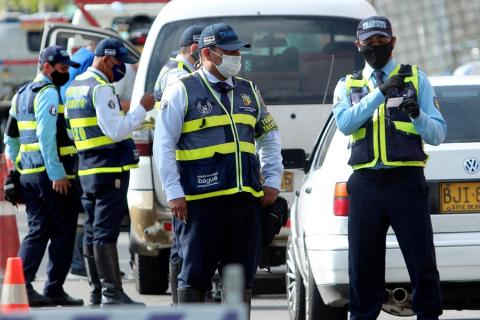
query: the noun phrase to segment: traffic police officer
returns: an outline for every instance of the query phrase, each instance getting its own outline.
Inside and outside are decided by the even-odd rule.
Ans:
[[[141,105],[126,115],[122,114],[118,98],[111,83],[121,80],[125,73],[125,63],[136,63],[135,59],[130,56],[126,47],[118,39],[108,38],[97,43],[93,64],[85,73],[76,77],[66,92],[66,105],[68,116],[79,158],[79,169],[78,173],[83,191],[82,204],[88,216],[85,224],[84,253],[91,290],[90,305],[132,304],[136,303],[123,292],[116,245],[123,216],[128,212],[126,195],[129,181],[129,169],[137,167],[138,153],[130,135],[143,121],[147,111],[151,110],[154,104],[153,95],[144,95],[141,100]]]
[[[385,297],[385,241],[388,228],[392,226],[403,254],[411,280],[413,292],[413,310],[421,320],[437,319],[442,312],[439,276],[436,265],[431,222],[429,214],[428,189],[423,172],[428,156],[424,153],[422,140],[431,145],[438,145],[444,140],[446,133],[446,124],[439,110],[433,89],[425,74],[414,65],[398,65],[392,54],[396,41],[392,33],[390,21],[384,17],[374,16],[363,20],[358,24],[356,45],[366,61],[364,69],[347,76],[339,81],[334,94],[334,114],[339,130],[350,137],[351,156],[349,162],[354,171],[348,182],[348,191],[350,195],[349,228],[349,274],[350,278],[349,305],[352,319],[359,320],[376,319]]]
[[[179,278],[178,303],[205,301],[206,291],[210,290],[212,277],[217,267],[221,271],[226,264],[237,263],[242,265],[245,273],[245,298],[249,303],[251,296],[251,287],[257,267],[261,243],[261,212],[260,207],[274,202],[279,192],[283,167],[282,163],[279,132],[273,118],[266,108],[255,84],[236,76],[241,68],[240,48],[250,46],[239,39],[231,26],[222,23],[208,26],[203,30],[199,42],[203,67],[169,86],[163,94],[154,137],[154,156],[172,213],[184,223],[178,234],[183,265]],[[262,187],[261,173],[265,179]]]
[[[181,77],[185,76],[195,71],[195,65],[199,59],[199,50],[198,43],[201,33],[204,28],[204,25],[193,25],[184,30],[180,38],[180,49],[175,58],[170,58],[166,64],[163,67],[160,72],[155,85],[154,91],[156,102],[156,109],[160,106],[161,97],[166,87],[175,82]]]
[[[168,85],[172,84],[180,78],[192,73],[195,69],[195,65],[199,59],[199,52],[198,41],[204,26],[200,25],[195,25],[186,29],[182,34],[180,40],[180,50],[175,58],[171,58],[161,70],[156,83],[154,93],[156,102],[155,105],[159,109],[162,95]],[[174,231],[170,259],[170,285],[173,303],[176,304],[178,299],[177,298],[178,276],[182,267],[182,260],[179,254],[179,243],[178,238]],[[177,217],[173,216],[173,220],[174,230],[180,232],[181,224]]]
[[[70,297],[62,288],[71,263],[79,208],[79,195],[73,184],[76,168],[76,150],[67,134],[62,102],[59,95],[59,88],[69,80],[68,67],[79,67],[77,63],[71,61],[66,50],[58,45],[44,48],[39,58],[40,72],[33,81],[21,87],[13,98],[5,138],[9,158],[14,161],[16,170],[20,173],[20,184],[25,201],[29,230],[22,243],[18,254],[22,258],[28,296],[30,306],[63,305],[83,305],[83,300]],[[49,265],[43,296],[35,291],[32,285],[49,241]]]

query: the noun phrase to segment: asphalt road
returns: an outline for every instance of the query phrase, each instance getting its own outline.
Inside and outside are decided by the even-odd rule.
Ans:
[[[118,243],[119,259],[121,268],[127,275],[123,282],[125,291],[132,299],[144,302],[149,307],[162,307],[169,306],[171,302],[171,295],[139,295],[135,288],[135,281],[130,274],[128,244],[128,235],[125,233],[121,233]],[[252,302],[252,311],[251,320],[257,320],[273,319],[278,320],[289,320],[287,303],[285,294],[276,295],[269,295],[255,296]],[[67,292],[72,296],[82,298],[86,301],[88,299],[89,291],[88,283],[85,278],[71,278],[69,275],[64,287]],[[445,311],[441,319],[480,319],[480,311]],[[21,206],[17,216],[17,222],[21,241],[27,231],[26,216],[23,208]],[[34,286],[38,291],[42,292],[46,271],[46,259],[44,258],[40,267]],[[399,318],[383,313],[378,318],[382,320],[391,320]],[[415,317],[404,317],[405,320],[415,319]]]

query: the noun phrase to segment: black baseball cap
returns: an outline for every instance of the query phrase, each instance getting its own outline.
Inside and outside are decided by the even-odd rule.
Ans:
[[[120,40],[115,38],[107,38],[100,41],[97,45],[95,51],[95,56],[99,57],[100,56],[111,56],[116,58],[124,63],[133,64],[138,62],[138,60],[128,52],[128,50]]]
[[[67,65],[76,68],[80,67],[80,64],[76,62],[71,60],[66,49],[61,46],[55,45],[47,47],[41,52],[39,59],[39,64],[43,64],[47,62],[54,64],[58,63]]]
[[[360,21],[357,28],[357,36],[360,41],[364,41],[370,37],[376,35],[384,36],[390,38],[392,37],[392,29],[390,21],[386,17],[382,16],[372,16],[367,18]]]
[[[195,43],[199,43],[200,36],[205,26],[203,25],[193,25],[184,30],[184,31],[181,36],[180,41],[180,46],[183,47],[189,46]]]
[[[205,27],[201,34],[199,42],[199,47],[202,48],[211,47],[215,46],[225,50],[232,51],[238,50],[244,47],[250,48],[250,44],[239,39],[233,28],[229,25],[224,23],[217,23]]]

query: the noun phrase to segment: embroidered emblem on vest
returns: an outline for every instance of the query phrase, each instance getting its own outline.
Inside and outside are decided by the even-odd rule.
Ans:
[[[249,95],[247,94],[241,94],[242,99],[243,103],[245,106],[249,106],[252,102],[252,101]]]
[[[208,101],[204,101],[200,100],[197,103],[197,108],[200,113],[204,116],[209,114],[212,112],[213,108],[212,104]]]

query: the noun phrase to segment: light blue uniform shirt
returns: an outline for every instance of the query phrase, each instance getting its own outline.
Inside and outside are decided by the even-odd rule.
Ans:
[[[35,112],[35,118],[37,122],[37,130],[36,132],[40,149],[49,179],[53,181],[61,179],[66,177],[66,173],[58,155],[56,138],[57,126],[56,127],[59,99],[59,95],[57,90],[51,87],[44,90],[37,94],[35,98],[37,102],[37,108]],[[10,137],[5,134],[4,140],[6,145],[6,152],[9,158],[14,162],[19,152],[20,144],[18,137]],[[46,76],[40,73],[36,77],[34,81],[41,81],[52,83]],[[16,113],[13,107],[9,112],[12,117],[16,118]],[[16,101],[16,96],[15,94],[12,101]]]
[[[363,77],[371,83],[375,89],[368,94],[352,107],[350,97],[347,93],[345,78],[342,78],[338,83],[334,92],[334,106],[333,111],[338,129],[346,135],[350,135],[363,125],[373,114],[381,104],[385,102],[385,97],[377,86],[373,69],[367,62],[363,71]],[[420,116],[411,120],[415,128],[425,142],[431,145],[438,145],[444,141],[447,130],[447,125],[440,112],[435,105],[435,93],[433,88],[426,75],[421,71],[419,71],[419,84],[417,100],[420,108]],[[384,73],[383,78],[385,82],[391,72],[395,69],[397,62],[392,57],[382,70]],[[385,167],[381,164],[375,167]]]
[[[177,81],[166,88],[162,96],[162,102],[167,104],[168,106],[157,113],[153,149],[153,154],[156,167],[159,172],[160,178],[168,201],[179,198],[184,197],[184,192],[180,183],[180,177],[175,156],[176,146],[180,138],[183,126],[186,107],[186,92],[182,82]],[[268,132],[256,139],[256,148],[260,161],[262,174],[265,179],[264,185],[270,187],[280,190],[283,169],[282,158],[280,153],[281,147],[280,135],[278,130],[273,130]],[[220,81],[203,67],[200,71],[211,83]],[[230,77],[225,81],[232,86],[232,81]],[[213,93],[219,98],[218,92]]]

